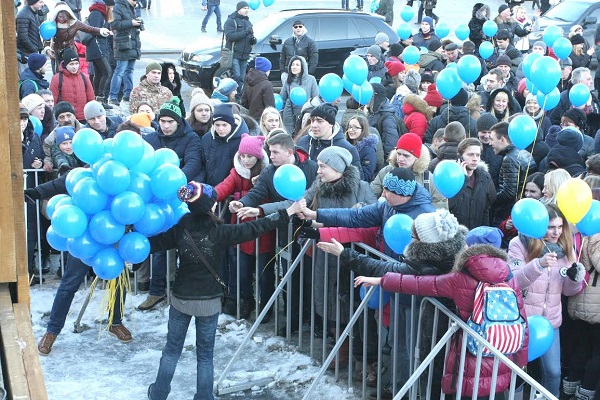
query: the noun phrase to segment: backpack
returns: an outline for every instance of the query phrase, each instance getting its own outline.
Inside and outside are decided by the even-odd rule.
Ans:
[[[520,314],[518,306],[517,296],[514,290],[506,283],[493,284],[485,282],[479,282],[474,299],[473,312],[466,323],[497,349],[506,355],[514,354],[522,348],[525,335],[525,320]],[[470,335],[467,341],[467,350],[476,357],[480,344]],[[490,357],[494,355],[484,346],[482,355]]]
[[[62,101],[62,95],[63,75],[63,71],[58,71],[59,76],[58,93],[57,99],[57,103]],[[80,71],[81,80],[82,78],[84,84],[85,92],[87,92],[87,82],[83,73],[81,72]]]
[[[380,136],[383,136],[382,129],[383,120],[387,118],[389,118],[385,116],[388,115],[395,119],[396,125],[398,132],[400,138],[403,134],[408,133],[408,129],[405,124],[403,119],[399,118],[398,116],[393,113],[387,113],[381,115],[377,123],[377,128],[380,134]]]
[[[18,86],[19,98],[21,101],[23,97],[21,94],[21,87],[23,84],[24,83],[28,81],[33,83],[35,87],[35,91],[36,93],[39,89],[37,82],[31,79],[24,79],[26,80],[21,80],[18,82]]]

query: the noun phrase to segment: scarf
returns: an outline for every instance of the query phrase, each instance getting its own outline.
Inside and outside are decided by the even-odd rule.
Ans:
[[[542,248],[542,252],[539,257],[541,257],[549,252],[553,252],[557,254],[557,260],[566,256],[561,246],[557,243],[551,243],[544,240],[544,247]],[[534,239],[520,233],[518,233],[519,238],[524,245],[528,250],[530,241]],[[539,240],[538,238],[533,240]]]

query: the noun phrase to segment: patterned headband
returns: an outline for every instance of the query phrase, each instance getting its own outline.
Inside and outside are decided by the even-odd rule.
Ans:
[[[387,173],[383,180],[383,187],[387,190],[401,196],[411,196],[414,194],[416,187],[416,180],[407,180],[401,179],[391,173]]]

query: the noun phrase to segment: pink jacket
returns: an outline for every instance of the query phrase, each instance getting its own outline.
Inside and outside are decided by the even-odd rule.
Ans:
[[[560,327],[562,323],[562,312],[561,295],[570,296],[576,295],[583,290],[585,284],[574,282],[570,278],[560,276],[561,267],[570,267],[572,263],[566,256],[558,259],[558,268],[539,268],[536,260],[525,263],[527,256],[527,250],[518,236],[510,240],[508,251],[511,267],[516,278],[523,291],[524,302],[527,315],[540,315],[546,317],[554,328]],[[573,250],[573,259],[575,259],[575,254]]]

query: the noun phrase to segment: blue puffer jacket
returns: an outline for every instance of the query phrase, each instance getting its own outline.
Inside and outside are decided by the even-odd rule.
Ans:
[[[226,137],[220,137],[215,133],[214,126],[209,133],[205,134],[201,139],[200,158],[202,167],[199,175],[197,179],[201,182],[214,186],[222,182],[228,175],[233,165],[234,156],[238,149],[242,134],[250,132],[245,122],[238,114],[233,114],[237,124],[235,129]]]
[[[361,165],[363,181],[364,180],[370,183],[375,175],[377,164],[377,146],[379,139],[376,134],[369,134],[369,135],[355,144],[355,147],[358,151]]]
[[[155,150],[162,148],[168,148],[174,151],[178,156],[180,160],[180,166],[188,181],[195,180],[201,170],[200,153],[200,139],[186,120],[182,120],[182,122],[174,133],[170,135],[165,135],[160,128],[158,130],[143,137]]]
[[[19,98],[21,99],[27,95],[35,93],[39,90],[49,88],[49,82],[41,75],[36,73],[29,68],[26,68],[20,75],[20,83]]]

